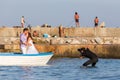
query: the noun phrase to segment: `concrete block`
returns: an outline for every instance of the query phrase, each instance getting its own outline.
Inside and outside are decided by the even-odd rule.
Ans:
[[[20,45],[13,45],[13,49],[20,49]]]
[[[12,46],[10,45],[3,45],[6,47],[3,49],[12,49]]]

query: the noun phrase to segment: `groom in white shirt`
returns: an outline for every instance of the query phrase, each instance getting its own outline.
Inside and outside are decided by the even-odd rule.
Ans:
[[[25,28],[24,27],[23,32],[20,36],[20,47],[22,51],[23,54],[26,54],[27,50],[27,46],[29,45],[30,46],[32,44],[28,44],[27,41],[27,36],[28,32],[29,32],[27,28]]]

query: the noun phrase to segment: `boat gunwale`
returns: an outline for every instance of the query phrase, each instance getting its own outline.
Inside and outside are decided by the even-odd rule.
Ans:
[[[17,53],[19,54],[13,53],[0,53],[0,56],[46,56],[53,55],[53,53],[51,52],[42,52],[38,54],[23,54]]]

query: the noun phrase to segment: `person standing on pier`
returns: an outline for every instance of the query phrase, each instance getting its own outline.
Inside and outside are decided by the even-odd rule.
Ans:
[[[98,17],[95,17],[94,22],[94,26],[97,27],[99,22],[99,21]]]
[[[75,19],[76,27],[80,27],[79,20],[79,16],[77,12],[75,12],[74,19]]]
[[[21,27],[24,28],[25,21],[24,16],[22,16],[21,21]]]

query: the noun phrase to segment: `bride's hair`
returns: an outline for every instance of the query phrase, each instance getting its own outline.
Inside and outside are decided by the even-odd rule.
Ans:
[[[30,32],[28,33],[27,42],[29,38],[33,39]]]

